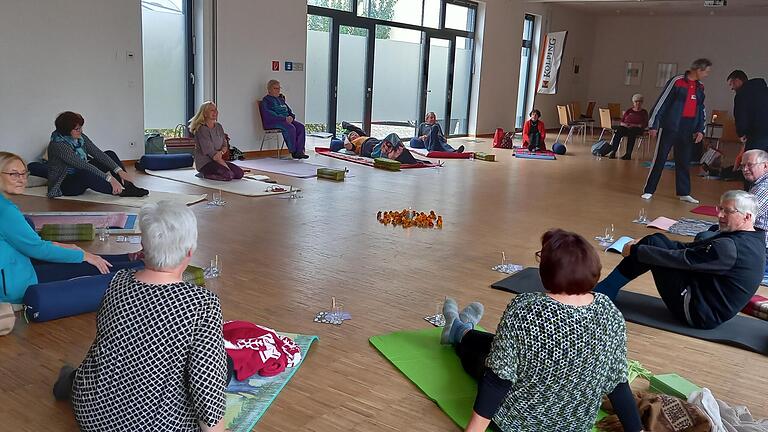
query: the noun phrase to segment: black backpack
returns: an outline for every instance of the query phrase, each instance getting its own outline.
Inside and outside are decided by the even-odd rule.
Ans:
[[[606,156],[610,152],[611,146],[609,141],[603,140],[599,140],[593,145],[591,149],[591,153],[595,156]]]

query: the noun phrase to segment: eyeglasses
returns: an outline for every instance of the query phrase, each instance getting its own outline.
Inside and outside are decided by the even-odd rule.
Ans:
[[[8,175],[14,180],[19,180],[28,178],[30,172],[26,171],[24,172],[1,172],[4,174]]]
[[[536,262],[540,262],[541,260],[541,250],[535,252],[534,257],[535,255]]]
[[[722,212],[727,215],[733,214],[736,213],[741,213],[741,211],[737,209],[733,208],[727,208],[720,206],[716,206],[717,213]]]
[[[763,161],[765,162],[746,163],[743,163],[739,166],[743,169],[742,170],[746,168],[751,170],[754,166],[767,162]]]
[[[73,129],[75,131],[82,131],[82,126],[78,126]]]

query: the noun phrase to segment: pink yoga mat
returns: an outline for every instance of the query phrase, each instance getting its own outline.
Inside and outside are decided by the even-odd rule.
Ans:
[[[697,214],[715,217],[718,217],[718,213],[716,207],[714,206],[710,206],[702,205],[704,206],[699,206],[691,210],[692,213]]]
[[[121,213],[117,212],[103,215],[28,215],[27,217],[32,220],[36,228],[39,228],[46,224],[92,224],[96,227],[103,227],[105,226],[119,228],[124,228],[126,224],[128,217],[126,213]]]

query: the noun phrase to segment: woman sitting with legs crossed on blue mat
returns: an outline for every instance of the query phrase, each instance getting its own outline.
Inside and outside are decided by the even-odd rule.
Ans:
[[[450,152],[456,152],[461,153],[465,150],[463,145],[456,149],[448,144],[441,127],[437,121],[435,112],[428,112],[425,117],[425,121],[419,125],[417,132],[417,136],[411,139],[410,143],[410,147],[415,148],[423,148],[429,151]]]
[[[47,149],[46,163],[34,162],[29,164],[30,173],[34,176],[48,178],[48,196],[52,198],[60,196],[73,196],[82,195],[88,188],[100,193],[132,197],[141,197],[147,195],[150,191],[135,186],[133,176],[129,174],[115,152],[110,150],[102,151],[82,131],[84,123],[84,117],[76,112],[67,111],[58,115],[55,121],[55,130],[51,135],[50,142]]]
[[[225,160],[224,156],[228,149],[227,137],[222,126],[218,121],[218,110],[215,103],[207,101],[200,106],[197,113],[189,122],[189,130],[194,135],[196,142],[194,154],[194,163],[197,170],[206,179],[222,181],[229,181],[242,178],[244,174],[243,170],[238,166]]]
[[[603,396],[607,393],[626,432],[642,431],[642,425],[627,378],[626,326],[622,315],[607,296],[591,292],[600,277],[601,263],[593,247],[582,236],[555,228],[542,235],[542,250],[535,255],[540,259],[540,275],[546,292],[520,294],[510,302],[499,323],[496,334],[474,330],[482,315],[484,309],[481,303],[472,303],[460,312],[454,299],[446,299],[443,311],[446,321],[441,340],[443,344],[453,345],[467,373],[479,381],[478,392],[466,431],[485,431],[491,422],[500,431],[590,431],[593,425]]]
[[[114,255],[102,257],[85,251],[76,246],[42,240],[26,220],[16,205],[8,199],[10,195],[21,195],[24,191],[29,173],[23,160],[17,155],[7,152],[0,152],[0,218],[3,222],[0,226],[0,282],[2,286],[0,301],[14,304],[19,310],[26,290],[33,285],[79,278],[73,284],[95,283],[107,285],[113,275],[109,272],[123,268],[140,266],[144,263],[135,260],[135,254]],[[89,276],[94,279],[82,280],[81,276]]]
[[[228,366],[224,347],[222,314],[218,296],[207,289],[183,281],[183,274],[197,246],[197,221],[192,211],[184,205],[163,201],[142,207],[139,220],[144,248],[146,269],[138,271],[126,270],[118,273],[107,290],[96,319],[97,331],[93,344],[78,369],[64,365],[53,389],[54,395],[59,400],[71,399],[79,428],[83,431],[224,431]]]

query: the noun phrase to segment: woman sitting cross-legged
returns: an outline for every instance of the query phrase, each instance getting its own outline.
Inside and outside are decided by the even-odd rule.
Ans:
[[[127,172],[124,165],[113,151],[101,151],[82,131],[84,119],[80,114],[67,111],[58,115],[55,121],[55,130],[52,134],[47,150],[47,163],[33,162],[28,165],[32,176],[48,178],[48,197],[52,197],[82,195],[88,188],[101,193],[132,197],[142,197],[150,192],[133,184],[133,176]]]
[[[194,161],[196,169],[206,179],[222,181],[229,181],[243,178],[244,172],[240,167],[230,162],[226,161],[224,157],[228,148],[227,138],[222,126],[218,121],[218,110],[215,103],[207,101],[200,106],[197,113],[189,122],[189,130],[194,135],[196,142],[194,154]]]
[[[643,429],[627,378],[627,355],[625,322],[622,315],[607,296],[591,292],[600,277],[601,263],[593,247],[582,236],[555,228],[542,235],[542,250],[536,254],[540,259],[540,276],[546,292],[521,294],[510,302],[499,323],[496,334],[473,330],[483,314],[483,305],[474,302],[460,312],[452,299],[446,299],[443,312],[447,323],[442,334],[441,343],[453,345],[467,373],[479,381],[478,392],[467,431],[485,431],[491,421],[502,431],[590,431],[593,425],[603,396],[607,393],[626,432],[636,432]]]
[[[417,132],[417,136],[411,139],[410,144],[411,148],[423,148],[429,151],[452,152],[462,153],[464,150],[464,146],[455,149],[448,144],[440,125],[436,119],[436,114],[433,112],[428,112],[425,117],[425,121],[419,125]]]
[[[115,274],[109,272],[124,268],[141,267],[143,262],[135,260],[134,254],[115,255],[102,257],[85,251],[76,246],[42,240],[26,220],[16,205],[9,200],[9,196],[23,194],[29,173],[23,160],[16,154],[0,151],[0,221],[0,270],[3,287],[0,297],[0,302],[10,303],[19,309],[26,291],[30,286],[78,278],[73,284],[95,284],[105,287]],[[89,276],[84,281],[83,276]]]
[[[107,290],[96,320],[96,338],[78,369],[64,366],[53,389],[55,397],[60,400],[71,398],[77,423],[82,431],[223,431],[228,367],[224,347],[222,314],[218,297],[206,288],[183,282],[182,276],[197,246],[197,223],[193,212],[184,205],[163,201],[143,206],[139,216],[146,268],[138,272],[127,270],[118,273]]]

